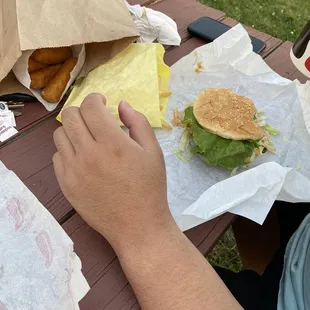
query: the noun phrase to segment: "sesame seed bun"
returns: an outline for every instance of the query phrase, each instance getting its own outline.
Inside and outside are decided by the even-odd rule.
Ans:
[[[201,126],[210,132],[227,139],[240,140],[260,140],[264,135],[264,131],[254,122],[254,116],[257,110],[252,100],[246,97],[237,95],[228,89],[222,88],[209,88],[199,93],[194,104],[193,111],[196,119]]]

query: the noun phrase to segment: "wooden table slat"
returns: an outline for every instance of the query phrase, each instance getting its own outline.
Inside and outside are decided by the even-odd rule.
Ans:
[[[303,83],[307,83],[305,82],[309,81],[309,78],[308,78],[298,70],[297,69],[294,73],[290,74],[290,77],[288,77],[292,80],[293,80],[297,79],[299,82]]]
[[[219,220],[218,224],[210,232],[200,244],[198,247],[199,251],[205,255],[209,254],[218,241],[220,236],[224,235],[223,234],[230,226],[235,220],[236,219],[236,215],[229,213],[227,213],[223,215],[225,216],[220,217]]]
[[[121,268],[117,258],[113,250],[107,241],[84,222],[77,213],[65,223],[62,226],[73,241],[75,251],[79,256],[82,262],[83,273],[92,289],[80,304],[81,309],[113,309],[120,309],[120,303],[127,309],[133,302],[133,292],[129,287],[128,282]],[[199,250],[204,254],[210,250],[208,246],[208,240],[210,235],[213,244],[221,234],[225,231],[232,221],[233,216],[227,214],[186,232],[186,235]],[[218,225],[219,221],[225,225]]]
[[[119,309],[126,304],[133,306],[136,304],[136,300],[133,300],[133,293],[123,272],[113,250],[107,241],[103,237],[93,230],[83,221],[79,215],[76,214],[66,222],[63,227],[73,241],[75,250],[83,262],[83,272],[88,282],[92,289],[80,304],[81,309]]]
[[[129,4],[134,5],[148,6],[149,5],[156,1],[157,0],[131,0],[127,1]]]
[[[200,38],[194,37],[188,40],[181,45],[181,46],[176,48],[171,51],[167,52],[164,57],[165,62],[171,66],[175,63],[180,59],[191,52],[198,47],[206,44],[206,42]]]
[[[127,283],[120,293],[113,298],[105,308],[106,310],[121,309],[132,309],[132,307],[136,306],[138,302],[130,285]]]
[[[265,59],[266,63],[276,72],[280,75],[284,77],[289,79],[293,79],[298,78],[300,82],[304,83],[309,79],[297,70],[295,66],[292,62],[290,58],[290,51],[293,45],[291,42],[286,41]]]
[[[63,195],[60,188],[56,178],[54,174],[54,169],[52,164],[49,164],[48,166],[33,175],[23,180],[24,184],[29,188],[38,199],[49,211],[55,217],[57,221],[61,221],[72,209],[69,203]]]
[[[6,146],[0,149],[0,158],[8,167],[10,169],[14,171],[22,181],[39,172],[52,163],[52,157],[56,150],[53,140],[53,132],[59,127],[59,123],[54,119],[52,118],[43,123],[38,127],[33,129],[26,134],[21,138]]]
[[[32,124],[36,121],[38,121],[45,118],[45,117],[50,115],[50,112],[46,110],[44,106],[39,102],[37,101],[38,102],[28,103],[26,104],[24,110],[23,108],[23,113],[20,117],[16,118],[17,124],[16,128],[18,131],[22,131],[24,129],[28,126]]]
[[[117,259],[108,267],[108,272],[104,273],[98,281],[92,288],[88,295],[80,302],[80,307],[82,310],[87,309],[91,310],[102,309],[107,309],[112,302],[115,306],[114,309],[118,309],[124,305],[133,295],[132,291],[130,288],[127,280]]]
[[[31,130],[45,121],[50,118],[56,118],[61,108],[60,107],[53,111],[49,112],[44,108],[42,104],[38,102],[30,103],[25,104],[25,108],[22,111],[22,115],[16,118],[16,128],[19,132],[4,142],[0,142],[0,149],[20,138],[28,131]]]

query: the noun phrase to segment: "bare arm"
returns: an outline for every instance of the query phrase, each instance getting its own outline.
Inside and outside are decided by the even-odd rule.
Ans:
[[[118,253],[121,264],[136,294],[143,309],[214,309],[218,310],[225,309],[241,309],[241,308],[207,261],[185,236],[175,225],[171,225],[170,229],[165,230],[161,229],[153,232],[151,236],[146,240],[137,245],[131,246],[124,250]]]
[[[104,105],[105,99],[100,95],[91,95],[86,98],[80,108],[69,108],[62,114],[63,126],[55,131],[54,140],[58,151],[53,158],[56,176],[65,195],[79,214],[111,243],[134,290],[143,309],[228,309],[232,310],[241,308],[218,277],[206,260],[177,227],[168,208],[165,167],[162,153],[152,130],[145,118],[125,104],[121,104],[119,110],[121,120],[129,130],[130,136],[123,132]]]

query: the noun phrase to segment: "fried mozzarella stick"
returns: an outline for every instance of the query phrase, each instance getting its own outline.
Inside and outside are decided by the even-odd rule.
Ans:
[[[70,79],[70,74],[76,65],[78,61],[78,58],[74,57],[72,57],[65,62],[54,77],[53,77],[47,85],[42,91],[42,96],[45,101],[52,103],[57,103],[60,99]]]
[[[32,58],[38,62],[49,65],[62,63],[72,57],[73,53],[72,54],[72,49],[69,47],[60,47],[56,48],[44,48],[38,49],[32,54],[31,58]]]
[[[30,57],[28,63],[28,72],[31,73],[38,70],[43,68],[47,66],[46,64],[40,63],[35,60],[34,59]]]
[[[30,87],[34,89],[41,89],[45,87],[48,83],[57,73],[61,67],[60,63],[59,65],[48,66],[46,67],[31,73],[30,74],[31,82]]]

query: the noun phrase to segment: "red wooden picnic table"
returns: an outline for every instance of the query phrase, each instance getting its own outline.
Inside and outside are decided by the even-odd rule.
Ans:
[[[54,131],[60,124],[54,119],[61,107],[52,112],[46,111],[42,105],[36,102],[27,105],[22,116],[17,119],[17,128],[20,132],[7,142],[0,144],[0,158],[9,169],[13,170],[62,226],[72,239],[75,245],[75,250],[82,260],[84,274],[91,288],[90,292],[80,303],[81,309],[118,309],[127,310],[140,308],[136,298],[122,270],[115,253],[106,240],[90,228],[72,208],[61,192],[53,171],[52,156],[56,151],[52,137]],[[166,47],[165,61],[170,66],[194,49],[206,43],[190,35],[186,29],[189,24],[200,17],[207,16],[221,21],[228,25],[236,25],[236,21],[230,18],[225,18],[225,13],[205,6],[193,0],[174,0],[130,0],[130,4],[139,4],[149,6],[168,15],[176,21],[183,42],[180,47]],[[290,60],[289,53],[292,43],[283,41],[249,27],[245,27],[250,34],[266,42],[266,49],[260,54],[272,69],[288,79],[298,79],[302,82],[306,82],[306,77],[299,73]],[[185,234],[204,255],[211,251],[214,245],[235,219],[235,215],[229,214],[224,215],[188,231]]]

